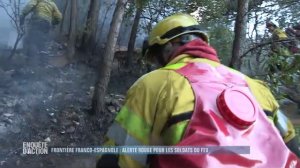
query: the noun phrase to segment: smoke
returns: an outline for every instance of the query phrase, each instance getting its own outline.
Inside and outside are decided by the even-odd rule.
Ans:
[[[1,4],[8,5],[5,7],[7,11],[1,7],[0,8],[0,19],[1,17],[0,26],[0,38],[1,36],[0,43],[0,48],[12,48],[14,44],[17,37],[17,33],[16,28],[15,28],[11,18],[8,16],[7,12],[10,14],[12,14],[12,10],[10,6],[8,4],[11,2],[8,0],[1,0]],[[20,11],[28,1],[29,0],[21,0],[20,3]],[[21,42],[18,47],[18,48],[22,47],[22,46]]]
[[[14,32],[13,29],[12,24],[11,26],[10,21],[8,17],[4,11],[4,9],[0,8],[0,16],[1,20],[0,29],[0,46],[7,46],[8,44],[9,34]]]

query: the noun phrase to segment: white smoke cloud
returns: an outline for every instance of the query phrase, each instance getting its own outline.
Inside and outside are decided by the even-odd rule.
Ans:
[[[14,44],[17,36],[17,33],[11,21],[11,20],[3,8],[0,7],[0,43],[0,47],[13,47]],[[28,1],[29,0],[20,0],[21,4],[20,8],[22,9],[24,6]],[[0,0],[0,1],[4,3],[8,3],[10,1],[8,0]],[[9,8],[7,8],[8,12],[11,12],[11,9]],[[21,44],[18,46],[21,47]]]

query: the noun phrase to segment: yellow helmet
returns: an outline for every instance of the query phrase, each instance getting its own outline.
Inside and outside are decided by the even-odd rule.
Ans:
[[[208,37],[206,33],[199,27],[199,23],[191,16],[187,14],[175,14],[164,19],[155,26],[152,30],[149,35],[148,43],[150,47],[156,44],[159,45],[163,45],[170,41],[171,40],[179,36],[190,33],[197,34],[205,41],[208,42]]]

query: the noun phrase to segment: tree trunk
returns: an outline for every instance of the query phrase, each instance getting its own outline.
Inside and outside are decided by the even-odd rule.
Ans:
[[[15,55],[18,45],[22,38],[24,34],[25,33],[23,33],[19,31],[18,32],[17,37],[15,42],[14,45],[14,46],[9,56],[9,59],[13,59],[11,58]]]
[[[77,0],[71,0],[71,9],[70,22],[70,26],[68,42],[67,55],[68,59],[71,61],[75,54],[76,34],[76,28],[77,12]]]
[[[91,0],[88,13],[85,29],[82,39],[81,49],[87,51],[91,51],[96,43],[96,37],[98,21],[99,14],[100,8],[100,0]]]
[[[235,25],[235,37],[233,43],[232,57],[229,65],[230,67],[235,68],[239,70],[241,67],[242,62],[241,61],[240,57],[240,53],[244,53],[242,51],[244,48],[245,47],[241,44],[245,44],[246,37],[247,19],[248,19],[247,15],[249,3],[249,0],[239,0],[238,3],[238,8],[236,20]]]
[[[64,20],[65,16],[66,18],[66,13],[68,6],[69,2],[68,4],[69,0],[65,0],[65,2],[63,10],[63,15],[62,20],[60,24],[60,33],[63,34],[63,30],[65,18]]]
[[[123,15],[125,11],[125,5],[127,1],[128,0],[118,0],[116,6],[113,16],[112,21],[110,26],[110,30],[107,38],[107,42],[103,58],[103,62],[100,69],[100,74],[95,87],[95,91],[93,96],[92,109],[94,113],[98,116],[104,111],[105,100],[105,96],[107,88],[110,78],[114,56],[114,52],[119,33],[120,28],[123,17]]]
[[[132,65],[133,58],[134,52],[135,44],[138,28],[139,23],[141,16],[142,12],[142,8],[141,7],[137,7],[135,16],[133,24],[131,31],[130,37],[128,45],[128,50],[127,54],[126,67],[128,67]]]
[[[107,7],[108,6],[104,6],[106,10],[103,18],[101,22],[100,27],[98,27],[99,30],[103,30],[103,28],[108,16],[108,14],[112,7],[114,7],[114,3],[112,3]],[[103,50],[103,46],[101,45],[99,46],[100,41],[101,43],[102,37],[104,33],[100,31],[97,36],[96,43],[93,50],[94,52],[96,49],[96,48],[100,49],[101,52]],[[98,30],[97,31],[98,33]]]

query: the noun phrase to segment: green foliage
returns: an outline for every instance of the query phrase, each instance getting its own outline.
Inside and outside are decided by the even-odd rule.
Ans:
[[[222,63],[226,65],[228,65],[231,58],[232,48],[232,42],[234,37],[234,33],[229,29],[228,25],[224,24],[224,23],[221,19],[220,21],[211,23],[208,23],[211,25],[206,27],[210,28],[209,29],[210,44],[217,50],[219,57],[220,58]]]
[[[279,99],[285,97],[284,93],[281,92],[279,88],[282,86],[290,86],[295,84],[295,77],[300,74],[300,56],[296,54],[296,55],[285,56],[279,55],[273,53],[269,59],[268,62],[269,69],[268,70],[268,74],[266,79],[269,83],[270,87],[277,97]]]
[[[128,2],[125,10],[125,14],[124,17],[125,15],[125,20],[127,20],[134,16],[134,12],[136,8],[135,4],[136,3]]]
[[[295,23],[299,22],[300,18],[300,14],[299,11],[300,5],[298,0],[278,0],[278,3],[280,7],[282,12],[281,11],[280,16],[279,14],[280,20],[285,20],[286,26],[289,23]]]
[[[282,98],[286,96],[282,89],[279,89],[283,87],[296,86],[296,78],[299,74],[300,67],[299,66],[300,60],[298,62],[299,56],[290,54],[285,54],[281,50],[276,53],[272,53],[271,48],[272,48],[266,39],[267,36],[271,41],[270,34],[266,30],[264,35],[263,32],[263,28],[265,28],[265,24],[268,19],[274,20],[278,22],[280,26],[283,30],[293,24],[300,21],[300,16],[299,9],[300,7],[299,0],[257,0],[253,1],[250,1],[250,12],[249,18],[252,18],[253,22],[249,22],[250,27],[255,24],[256,31],[251,32],[260,33],[249,37],[248,41],[252,47],[249,46],[249,49],[253,47],[255,49],[248,53],[247,57],[252,60],[254,69],[254,70],[250,72],[256,72],[252,75],[259,77],[263,80],[268,82],[270,87],[274,94],[278,99]],[[259,4],[256,6],[252,4],[258,3]],[[284,46],[283,42],[281,46]],[[259,5],[263,4],[263,6]],[[260,46],[256,48],[256,46]],[[263,60],[262,62],[261,57]]]
[[[228,9],[227,10],[228,5],[226,0],[191,0],[195,3],[190,3],[193,5],[189,8],[195,9],[199,8],[199,12],[198,12],[203,21],[209,21],[218,18],[222,17]]]

